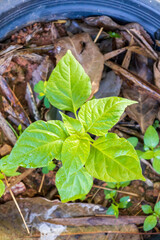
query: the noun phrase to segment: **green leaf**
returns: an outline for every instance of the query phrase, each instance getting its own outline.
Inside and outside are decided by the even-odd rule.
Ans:
[[[90,149],[90,142],[82,136],[81,137],[77,135],[72,135],[65,139],[62,149],[61,158],[63,165],[64,163],[66,168],[70,168],[70,171],[74,171],[73,172],[82,168],[86,161],[89,155]]]
[[[117,191],[115,190],[104,190],[105,198],[106,199],[111,199],[116,195]]]
[[[144,222],[144,226],[143,227],[144,231],[149,231],[155,227],[157,223],[157,217],[153,215],[151,215],[147,217]]]
[[[126,99],[117,97],[107,97],[109,98],[96,99],[86,102],[81,108],[79,112],[78,116],[86,131],[87,132],[94,134],[98,136],[102,136],[106,134],[119,120],[126,107],[137,102]]]
[[[36,93],[43,93],[45,96],[45,90],[44,81],[39,81],[36,85],[35,83],[34,90]]]
[[[117,183],[113,182],[107,182],[107,187],[114,189],[117,187]]]
[[[68,50],[64,57],[63,56],[54,69],[47,83],[46,96],[51,104],[61,110],[67,110],[75,113],[78,108],[82,106],[82,105],[89,97],[91,93],[91,83],[90,79],[79,62],[75,59],[71,52],[71,51]]]
[[[156,147],[158,145],[159,141],[159,137],[157,132],[153,126],[149,126],[146,131],[144,135],[144,141],[145,145],[152,149]]]
[[[48,167],[43,167],[42,170],[43,175],[44,174],[48,174],[49,172],[49,171]]]
[[[6,156],[0,159],[0,171],[2,172],[7,176],[16,176],[21,174],[17,172],[16,173],[18,166],[19,165],[13,162],[9,162],[9,155],[6,155]]]
[[[134,147],[136,147],[138,143],[138,138],[134,137],[131,137],[127,139],[133,146]]]
[[[5,190],[5,185],[1,179],[0,181],[0,197],[4,194]]]
[[[140,150],[136,150],[137,156],[138,154],[139,159],[142,159],[142,156],[144,152]]]
[[[50,104],[47,98],[45,96],[44,98],[44,104],[46,108],[49,108],[50,106]]]
[[[142,209],[145,214],[148,214],[153,213],[152,209],[150,205],[142,205]]]
[[[68,116],[61,112],[60,113],[61,115],[65,126],[67,130],[70,135],[75,134],[81,134],[85,133],[84,127],[83,126],[80,122],[79,120],[72,118]]]
[[[149,150],[145,152],[141,155],[141,158],[146,159],[148,160],[153,158],[154,156],[154,152],[151,150]]]
[[[90,154],[85,166],[88,172],[94,177],[107,182],[117,182],[133,180],[138,179],[145,180],[145,178],[143,177],[139,159],[133,147],[127,140],[123,138],[119,138],[116,134],[112,133],[108,133],[105,137],[99,137],[93,144],[91,148]]]
[[[129,201],[131,201],[129,196],[124,197],[120,198],[119,208],[127,208],[129,203],[131,202]]]
[[[64,141],[67,137],[68,136],[63,123],[62,122],[57,120],[57,121],[52,120],[47,122],[42,121],[38,121],[34,123],[31,124],[22,134],[15,145],[8,159],[11,164],[19,165],[24,167],[31,168],[42,167],[47,166],[50,161],[55,158],[59,160],[61,157],[61,152],[62,146]]]
[[[111,204],[111,205],[108,209],[106,213],[108,215],[115,215],[117,219],[119,215],[119,213],[118,206],[114,205],[115,204]]]
[[[125,187],[129,185],[130,183],[130,181],[124,181],[126,182],[122,182],[118,183],[120,184],[120,187]],[[127,138],[127,140],[128,140],[128,139]]]
[[[160,217],[160,201],[156,203],[154,207],[154,209],[155,213],[159,215]]]
[[[156,172],[160,174],[160,157],[154,157],[153,162],[152,164],[154,169],[155,169]]]
[[[58,189],[61,199],[62,202],[73,201],[77,199],[79,199],[86,195],[90,190],[93,184],[93,179],[85,169],[86,168],[81,168],[80,170],[70,174],[70,169],[66,169],[64,165],[63,167],[60,168],[56,175],[56,185]]]
[[[115,32],[109,31],[108,33],[111,38],[120,38],[121,37],[120,34],[119,34]]]

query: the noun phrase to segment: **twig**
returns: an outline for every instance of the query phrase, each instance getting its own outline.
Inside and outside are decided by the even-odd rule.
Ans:
[[[141,159],[142,162],[150,168],[153,172],[159,176],[160,174],[158,174],[152,166],[147,160],[143,159]]]
[[[9,191],[17,208],[23,221],[26,228],[28,234],[30,234],[30,232],[25,220],[22,213],[20,208],[17,202],[11,189],[9,189]],[[5,175],[4,176],[4,177],[7,187],[9,187],[9,184]]]
[[[15,144],[17,140],[15,135],[12,130],[7,123],[5,119],[1,113],[0,111],[0,127],[8,139],[12,144],[12,145],[16,145]]]
[[[141,197],[137,194],[133,193],[119,190],[116,190],[117,192],[122,193],[126,195],[134,196],[137,197]],[[93,187],[106,190],[113,190],[113,189],[100,186],[96,185],[93,185]]]
[[[103,30],[103,27],[101,27],[94,41],[94,43],[96,43]]]
[[[94,194],[91,199],[91,203],[92,201],[97,194],[100,190],[101,189],[97,189],[97,190]]]
[[[156,99],[160,100],[160,89],[159,89],[155,86],[146,81],[140,77],[129,71],[116,64],[111,61],[106,61],[105,64],[107,66],[113,70],[114,70],[116,74],[120,75],[123,81],[123,78],[129,80],[137,86],[146,91],[151,96]]]
[[[43,174],[40,186],[38,192],[41,192],[44,181],[45,177],[45,174]]]
[[[17,184],[30,174],[36,169],[27,169],[27,170],[17,177],[15,181],[8,186],[7,186],[6,190],[10,190],[13,186]]]

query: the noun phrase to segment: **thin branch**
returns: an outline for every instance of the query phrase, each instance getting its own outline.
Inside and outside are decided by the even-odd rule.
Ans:
[[[101,27],[94,41],[94,43],[96,43],[103,30],[103,27]]]
[[[160,174],[158,174],[152,166],[147,160],[143,159],[140,160],[151,169],[155,174],[159,176]]]
[[[7,186],[6,190],[10,190],[13,186],[17,184],[30,174],[36,169],[27,169],[27,170],[17,177],[15,181],[12,183],[8,185],[10,186]]]
[[[30,232],[25,220],[22,213],[20,208],[17,202],[11,189],[9,189],[9,191],[17,208],[19,212],[25,226],[28,234],[30,234]],[[7,187],[9,187],[9,184],[5,175],[4,176],[4,177]]]
[[[43,185],[45,177],[45,174],[43,174],[40,186],[38,192],[41,192]]]
[[[123,194],[137,197],[141,197],[137,194],[133,193],[119,190],[116,190],[118,193],[123,193]],[[93,187],[105,190],[111,190],[111,191],[116,189],[114,189],[108,188],[96,185],[93,185]]]

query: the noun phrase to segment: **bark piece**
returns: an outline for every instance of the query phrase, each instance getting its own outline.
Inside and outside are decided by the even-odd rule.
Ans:
[[[0,149],[0,154],[2,157],[10,153],[12,149],[12,147],[10,145],[6,144],[4,144]]]

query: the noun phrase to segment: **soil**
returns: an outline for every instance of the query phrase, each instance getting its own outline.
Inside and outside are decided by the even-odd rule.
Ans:
[[[142,149],[143,136],[148,126],[152,125],[156,120],[160,120],[160,110],[159,106],[160,96],[160,53],[156,50],[156,46],[153,41],[143,27],[138,24],[133,23],[122,26],[114,22],[106,17],[102,16],[100,17],[93,17],[81,20],[74,20],[60,21],[45,23],[35,23],[22,29],[0,44],[0,74],[5,80],[10,88],[10,92],[14,93],[19,102],[22,107],[18,109],[13,103],[1,84],[0,89],[1,96],[0,111],[5,119],[9,122],[18,133],[17,127],[20,123],[24,129],[32,122],[36,120],[34,112],[30,105],[30,101],[26,96],[26,91],[27,83],[29,83],[33,92],[40,117],[43,120],[55,119],[58,114],[53,113],[53,109],[48,110],[37,97],[33,90],[34,85],[41,80],[46,81],[57,62],[64,54],[66,49],[72,49],[72,43],[77,50],[80,47],[84,57],[80,59],[78,54],[76,57],[81,63],[84,68],[91,69],[91,81],[95,83],[96,87],[92,93],[97,97],[120,96],[139,101],[139,108],[133,107],[128,108],[118,123],[112,130],[121,137],[128,138],[135,135],[139,140],[139,149]],[[160,180],[160,175],[154,172],[146,165],[142,163],[143,174],[148,180],[147,182],[137,181],[132,181],[129,186],[118,189],[125,192],[137,194],[138,198],[129,194],[132,202],[132,207],[120,210],[120,216],[139,216],[144,215],[141,209],[141,204],[148,204],[152,206],[159,200]],[[17,198],[21,198],[42,196],[50,200],[60,199],[55,184],[55,176],[59,166],[58,162],[56,169],[46,174],[41,192],[38,191],[43,175],[41,169],[36,169],[29,175],[16,184],[12,190],[14,194]],[[104,190],[98,187],[107,187],[106,183],[95,179],[94,183],[97,187],[93,187],[90,192],[83,201],[77,201],[75,202],[92,203],[108,208],[112,202],[105,199]],[[0,157],[7,155],[11,150],[13,146],[14,140],[8,138],[4,128],[0,130]],[[12,199],[8,191],[1,197],[1,203],[4,203]],[[115,32],[119,38],[111,37],[110,31]],[[116,200],[118,201],[125,194],[119,193]],[[103,56],[108,63],[104,66],[101,56]],[[15,181],[17,177],[8,179],[11,184]],[[94,44],[93,42],[101,29],[101,33]],[[126,72],[119,71],[118,66],[122,67]],[[139,232],[143,232],[141,224],[138,227]],[[27,170],[20,168],[19,171],[23,173]],[[158,231],[159,224],[152,232]],[[24,119],[19,118],[23,111]],[[62,50],[61,54],[58,51],[60,46]],[[147,235],[141,239],[148,239]],[[11,45],[13,50],[8,50]],[[95,67],[93,64],[96,60],[97,61]],[[128,75],[132,73],[132,78]],[[159,124],[157,130],[160,131]]]

